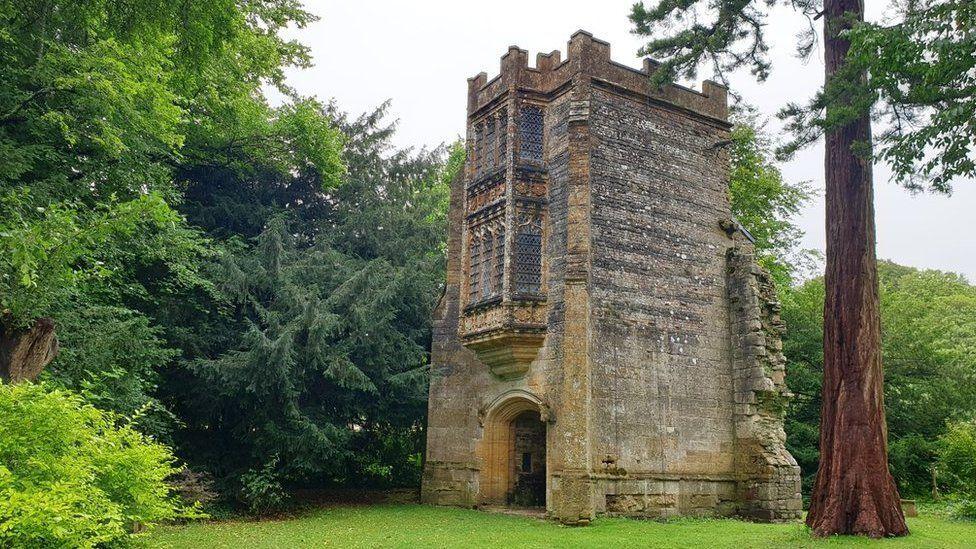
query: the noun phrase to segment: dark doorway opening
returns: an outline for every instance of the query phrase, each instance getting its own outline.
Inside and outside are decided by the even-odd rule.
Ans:
[[[544,507],[546,502],[546,426],[541,420],[539,412],[530,410],[520,413],[512,422],[513,458],[511,463],[514,470],[512,477],[514,481],[508,500],[510,504],[517,507]]]

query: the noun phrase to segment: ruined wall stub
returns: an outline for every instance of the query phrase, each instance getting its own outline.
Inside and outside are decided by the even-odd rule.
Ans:
[[[421,497],[428,503],[466,506],[504,503],[513,475],[513,419],[527,410],[536,411],[546,423],[546,507],[551,516],[567,523],[586,523],[599,513],[662,518],[675,515],[739,515],[762,520],[786,520],[800,516],[800,471],[784,446],[782,415],[786,397],[778,308],[769,278],[755,263],[750,242],[731,219],[728,195],[728,156],[722,144],[728,137],[726,89],[706,80],[701,93],[677,86],[654,89],[647,78],[655,64],[648,60],[640,71],[611,62],[609,45],[580,30],[570,38],[565,61],[558,51],[537,56],[536,67],[528,67],[527,52],[512,46],[502,59],[501,74],[489,82],[483,73],[469,80],[467,159],[463,173],[452,185],[449,224],[447,289],[435,313],[427,452]]]

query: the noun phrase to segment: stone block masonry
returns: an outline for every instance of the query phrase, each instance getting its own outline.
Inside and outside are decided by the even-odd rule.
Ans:
[[[513,46],[502,58],[500,75],[489,81],[484,72],[469,80],[467,158],[463,172],[452,184],[446,291],[434,315],[427,452],[421,497],[428,503],[463,506],[502,505],[534,500],[514,497],[526,462],[544,481],[544,503],[549,516],[569,524],[585,524],[600,514],[647,517],[734,515],[769,521],[796,519],[800,514],[799,468],[784,447],[783,406],[786,399],[778,306],[770,279],[755,263],[751,243],[732,220],[728,195],[728,125],[726,89],[707,81],[700,92],[678,86],[654,88],[648,79],[656,64],[648,60],[640,71],[612,62],[609,45],[580,30],[570,38],[565,61],[558,51],[537,55],[535,67],[528,67],[528,53]],[[524,450],[524,432],[544,433],[544,448]]]

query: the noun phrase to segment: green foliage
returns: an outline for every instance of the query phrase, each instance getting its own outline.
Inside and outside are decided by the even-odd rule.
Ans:
[[[976,520],[976,420],[952,422],[938,441],[938,468],[941,475],[941,482],[953,495],[950,505],[950,515],[957,519]]]
[[[938,440],[938,462],[943,481],[950,490],[967,496],[976,500],[976,421],[960,421],[949,424],[945,432]]]
[[[341,170],[336,145],[337,134],[304,100],[269,109],[259,87],[268,82],[287,92],[283,75],[285,67],[308,65],[307,49],[279,35],[287,25],[303,26],[315,19],[293,1],[231,2],[94,1],[6,2],[0,14],[0,55],[5,69],[0,99],[0,184],[26,184],[38,190],[43,198],[103,198],[115,193],[126,199],[146,188],[163,190],[174,198],[170,175],[173,167],[213,151],[208,145],[236,145],[259,156],[268,150],[291,149],[293,161],[313,163],[331,178]]]
[[[959,499],[950,503],[950,516],[956,519],[961,520],[976,521],[976,499]]]
[[[226,489],[235,489],[254,512],[267,512],[278,499],[275,494],[300,482],[307,485],[355,482],[386,486],[417,482],[420,470],[413,458],[420,450],[423,440],[430,315],[443,285],[447,184],[460,164],[455,146],[451,163],[445,163],[443,150],[414,153],[391,149],[392,127],[382,125],[383,109],[354,120],[330,113],[348,137],[344,161],[348,168],[341,184],[324,197],[314,173],[302,171],[275,176],[279,185],[255,188],[248,179],[226,173],[219,188],[196,204],[193,216],[219,227],[248,231],[264,227],[251,241],[229,240],[231,250],[213,272],[224,302],[223,312],[204,328],[203,350],[167,390],[187,425],[179,443],[193,460],[213,470]],[[217,208],[216,203],[245,205],[244,195],[256,199],[252,208]]]
[[[116,424],[114,418],[87,404],[73,394],[31,384],[0,385],[0,545],[7,547],[97,547],[126,545],[137,537],[132,533],[136,526],[150,526],[159,521],[192,515],[175,501],[165,480],[176,471],[173,456],[167,448],[148,439],[128,426]]]
[[[183,220],[156,192],[123,202],[112,199],[89,208],[79,200],[64,201],[40,208],[27,189],[10,190],[0,198],[0,317],[4,331],[28,326],[36,317],[55,317],[61,351],[44,376],[53,383],[80,392],[101,408],[129,415],[139,413],[139,427],[160,435],[173,423],[162,404],[149,396],[156,384],[156,371],[177,354],[161,341],[161,330],[151,324],[147,316],[126,306],[155,300],[136,274],[156,269],[151,281],[157,295],[176,288],[205,285],[193,271],[193,264],[205,251],[197,233],[182,226]]]
[[[923,0],[893,3],[894,20],[858,25],[847,34],[852,46],[848,55],[849,70],[867,74],[869,78],[856,80],[857,88],[828,90],[811,104],[817,111],[835,95],[844,93],[861,97],[864,110],[871,108],[885,123],[882,131],[875,135],[876,157],[891,165],[896,181],[915,191],[927,188],[946,193],[950,192],[952,180],[976,176],[976,160],[972,153],[976,130],[972,122],[976,115],[976,38],[973,27],[976,16],[976,5],[966,0]],[[804,117],[815,122],[813,128],[822,125],[819,117]]]
[[[167,434],[176,421],[161,402],[153,397],[159,381],[159,371],[178,355],[178,351],[167,347],[160,327],[151,325],[148,318],[139,312],[121,307],[87,304],[83,298],[80,303],[70,302],[56,311],[61,352],[42,374],[42,379],[53,385],[69,389],[83,396],[86,401],[103,410],[109,410],[131,418],[140,431],[158,436]]]
[[[76,199],[94,191],[104,198],[113,193],[127,199],[146,186],[154,189],[165,180],[164,161],[176,153],[182,141],[178,126],[183,115],[170,84],[178,42],[189,43],[192,37],[179,31],[179,4],[147,1],[136,7],[124,2],[67,1],[45,2],[9,2],[4,2],[0,24],[0,54],[5,70],[0,92],[0,151],[0,184],[27,184],[39,192],[41,198]]]
[[[275,455],[270,461],[258,470],[253,469],[241,475],[240,481],[241,485],[240,498],[249,512],[255,515],[264,515],[282,508],[290,498],[280,483],[280,474],[276,469],[280,460]]]
[[[809,198],[810,194],[807,183],[790,183],[784,180],[782,174],[772,160],[770,139],[763,133],[752,110],[738,110],[731,134],[730,159],[730,193],[732,213],[754,238],[758,261],[771,273],[779,288],[789,287],[798,270],[810,260],[811,252],[798,250],[798,245],[803,233],[792,221]]]
[[[663,59],[655,75],[655,81],[660,84],[669,83],[678,77],[695,78],[700,63],[711,62],[717,76],[725,81],[725,72],[749,67],[761,82],[768,77],[771,67],[768,57],[768,45],[761,30],[767,16],[762,9],[770,4],[743,0],[728,2],[721,0],[660,0],[649,9],[641,2],[634,3],[630,16],[634,34],[652,38],[640,49],[639,54]],[[708,18],[691,16],[699,12],[706,14]]]
[[[971,417],[976,413],[976,325],[976,289],[958,275],[936,271],[921,271],[881,261],[879,268],[886,412],[889,437],[889,464],[903,494],[925,495],[931,490],[931,470],[937,459],[937,440],[946,430],[946,422]],[[821,401],[820,396],[823,362],[822,342],[823,280],[816,278],[784,294],[782,315],[788,329],[784,342],[784,352],[787,357],[787,382],[795,397],[790,406],[787,418],[788,447],[801,465],[807,483],[811,480],[817,464],[817,434]]]
[[[780,111],[792,139],[777,151],[784,158],[819,139],[826,132],[869,114],[884,122],[883,130],[873,137],[878,149],[873,152],[870,143],[862,143],[857,153],[884,161],[891,167],[894,180],[916,191],[924,188],[949,193],[953,179],[976,176],[976,159],[971,152],[976,130],[971,121],[976,118],[976,40],[971,23],[976,19],[976,7],[968,0],[925,0],[893,3],[882,23],[857,22],[841,36],[851,44],[844,64],[833,78],[806,104],[791,102]],[[649,9],[642,1],[634,5],[630,17],[635,33],[649,39],[639,53],[663,59],[653,78],[660,85],[681,77],[693,78],[701,64],[711,64],[718,79],[727,81],[727,73],[745,68],[763,82],[772,70],[764,29],[775,2],[755,0],[657,0]],[[798,36],[796,47],[800,57],[809,58],[817,42],[813,21],[821,16],[823,2],[816,0],[794,0],[788,5],[808,19],[808,28]]]
[[[34,206],[29,192],[25,189],[0,195],[0,308],[3,312],[4,323],[14,327],[28,326],[35,318],[49,314],[52,306],[78,289],[85,281],[109,274],[104,262],[98,260],[98,253],[105,244],[120,236],[129,236],[145,225],[163,225],[179,222],[179,217],[157,194],[145,195],[126,202],[109,201],[92,210],[77,202],[59,202],[46,207]]]
[[[54,317],[62,353],[45,374],[49,382],[79,391],[100,407],[133,416],[140,429],[161,435],[178,423],[155,393],[162,368],[181,362],[227,332],[201,330],[218,311],[222,300],[204,267],[222,250],[174,210],[194,214],[193,194],[206,195],[217,171],[264,190],[301,172],[304,186],[289,206],[336,185],[344,171],[343,136],[319,103],[296,95],[283,81],[287,67],[309,65],[308,49],[280,35],[285,28],[302,27],[315,19],[296,2],[278,0],[195,2],[58,0],[15,2],[0,0],[0,57],[4,68],[0,88],[0,306],[5,330],[29,325],[39,316]],[[270,85],[285,95],[282,105],[271,108],[262,91]],[[232,228],[205,235],[221,237],[242,233]],[[260,210],[252,201],[241,209]]]

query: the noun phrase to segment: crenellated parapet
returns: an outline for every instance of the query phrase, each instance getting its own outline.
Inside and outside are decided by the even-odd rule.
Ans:
[[[504,101],[506,96],[514,91],[549,98],[561,92],[575,79],[587,79],[595,85],[609,87],[622,92],[639,95],[649,100],[709,119],[721,124],[727,124],[728,112],[727,89],[720,84],[707,80],[703,82],[701,92],[672,83],[661,88],[652,84],[649,77],[659,65],[651,59],[645,59],[641,70],[612,61],[609,43],[593,37],[590,33],[580,30],[573,34],[567,45],[567,59],[562,60],[560,51],[537,54],[534,68],[528,65],[528,51],[510,45],[508,52],[501,59],[500,73],[489,81],[487,73],[483,72],[468,80],[468,116],[475,115]]]

